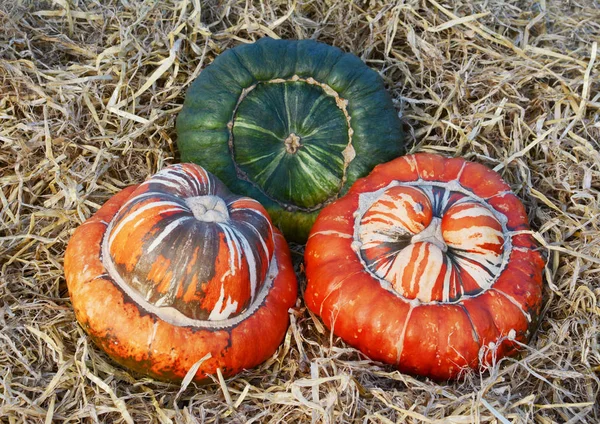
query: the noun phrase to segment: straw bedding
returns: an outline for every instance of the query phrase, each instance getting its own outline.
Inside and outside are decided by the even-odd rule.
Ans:
[[[444,2],[432,0],[381,1],[303,0],[221,1],[182,0],[152,1],[4,1],[0,1],[0,382],[0,421],[7,422],[362,422],[538,422],[600,422],[600,406],[596,402],[600,388],[600,56],[600,7],[597,1],[491,0]],[[460,381],[441,384],[408,376],[371,361],[330,334],[300,301],[291,313],[291,325],[283,345],[267,363],[226,381],[216,376],[211,384],[169,384],[150,380],[121,369],[91,343],[74,319],[63,275],[64,250],[72,231],[116,191],[178,161],[173,124],[188,85],[223,50],[264,36],[317,39],[355,53],[383,76],[407,127],[410,152],[424,151],[466,157],[498,170],[525,202],[536,237],[547,253],[543,316],[536,336],[519,357],[502,360],[483,373],[469,373]],[[295,260],[302,281],[302,246],[293,245]]]

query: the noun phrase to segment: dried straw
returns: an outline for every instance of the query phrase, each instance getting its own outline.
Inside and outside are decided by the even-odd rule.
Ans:
[[[597,1],[489,0],[444,2],[433,0],[379,1],[308,0],[212,1],[189,0],[2,1],[0,9],[0,422],[82,422],[398,422],[507,423],[600,422],[600,406],[596,403],[600,386],[600,145],[600,8]],[[408,127],[410,150],[465,156],[498,170],[527,205],[535,235],[548,252],[543,318],[536,336],[520,357],[502,360],[485,373],[468,373],[462,381],[442,385],[408,376],[369,360],[331,335],[301,303],[291,312],[292,324],[281,349],[263,365],[226,381],[220,376],[204,386],[186,381],[183,386],[152,381],[118,367],[92,344],[74,320],[63,277],[63,254],[71,232],[115,192],[178,160],[173,125],[187,86],[222,50],[266,36],[288,38],[315,38],[355,53],[383,76]],[[298,268],[302,257],[302,246],[293,246]]]

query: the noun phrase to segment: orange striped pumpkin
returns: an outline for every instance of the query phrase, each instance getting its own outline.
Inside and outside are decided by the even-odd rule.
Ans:
[[[369,176],[356,182],[347,195],[330,205],[321,212],[310,234],[305,253],[307,284],[305,300],[309,309],[318,314],[333,332],[374,359],[395,365],[404,372],[440,379],[455,378],[467,367],[488,366],[493,360],[516,352],[517,342],[529,341],[540,310],[544,260],[533,238],[519,231],[529,229],[526,213],[522,204],[498,174],[481,165],[458,158],[449,159],[432,154],[415,154],[377,166]]]
[[[295,304],[297,285],[288,248],[283,236],[274,228],[264,208],[255,200],[234,195],[215,177],[196,164],[177,164],[164,169],[140,185],[127,188],[110,199],[100,210],[77,229],[69,242],[65,257],[65,274],[76,317],[95,342],[118,362],[137,371],[161,379],[180,380],[196,362],[202,361],[194,378],[200,380],[220,368],[224,375],[231,375],[262,362],[274,353],[284,336],[288,325],[288,309]]]

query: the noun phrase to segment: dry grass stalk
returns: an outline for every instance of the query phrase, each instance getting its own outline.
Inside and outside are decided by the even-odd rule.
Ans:
[[[128,422],[448,422],[600,422],[599,390],[600,352],[600,59],[596,50],[600,35],[600,9],[594,0],[563,2],[503,0],[440,2],[434,0],[380,1],[305,0],[283,1],[90,1],[29,1],[0,3],[0,415],[5,422],[54,422],[73,421]],[[440,385],[401,374],[370,361],[325,331],[321,323],[300,304],[292,313],[292,325],[279,352],[264,365],[227,381],[217,377],[211,385],[179,387],[135,376],[118,367],[91,344],[75,322],[66,291],[62,267],[64,249],[72,231],[116,191],[177,160],[173,126],[187,86],[214,57],[229,47],[263,37],[316,38],[357,54],[384,77],[409,127],[411,150],[462,155],[497,169],[526,203],[536,235],[548,250],[544,315],[536,337],[521,357],[503,360],[487,372],[467,374],[464,381]],[[294,246],[297,264],[301,263],[302,247]]]

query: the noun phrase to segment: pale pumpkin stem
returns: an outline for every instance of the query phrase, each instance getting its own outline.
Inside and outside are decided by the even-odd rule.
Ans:
[[[448,247],[443,237],[441,226],[442,220],[438,217],[433,217],[431,222],[429,226],[425,229],[411,238],[411,243],[424,242],[428,242],[433,244],[440,248],[444,252],[448,251]]]
[[[302,145],[300,142],[300,137],[293,133],[291,133],[285,140],[284,142],[286,150],[287,153],[291,154],[295,154],[299,149]]]
[[[195,218],[204,222],[214,222],[219,223],[229,221],[229,215],[226,203],[218,196],[208,195],[204,195],[202,196],[198,196],[185,199],[185,202],[192,212]]]

